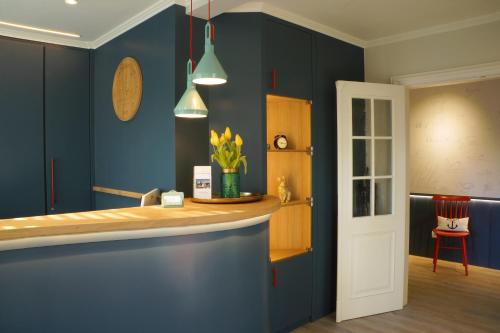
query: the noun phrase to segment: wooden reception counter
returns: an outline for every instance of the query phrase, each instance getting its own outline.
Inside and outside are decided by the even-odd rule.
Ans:
[[[186,199],[184,208],[163,208],[159,206],[136,207],[76,213],[8,219],[0,220],[0,250],[43,246],[43,244],[58,245],[90,241],[129,239],[160,236],[168,236],[183,235],[239,228],[268,220],[270,214],[279,209],[280,205],[279,200],[272,196],[265,196],[263,200],[254,203],[236,204],[196,204]],[[50,237],[53,236],[67,236],[55,238],[51,241],[41,239],[37,241],[21,239],[31,238]],[[96,235],[100,233],[107,233],[107,235]],[[135,236],[133,231],[140,231]],[[81,234],[92,234],[90,237]]]
[[[265,197],[262,201],[248,204],[214,205],[195,204],[187,200],[184,208],[163,209],[157,206],[130,208],[4,220],[0,220],[0,332],[44,332],[59,333],[118,332],[122,333],[155,332],[269,332],[268,294],[271,283],[269,276],[269,215],[280,207],[279,200],[274,197]]]

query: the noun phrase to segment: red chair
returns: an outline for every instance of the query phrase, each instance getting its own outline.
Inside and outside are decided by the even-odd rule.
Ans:
[[[465,275],[468,276],[468,265],[466,239],[470,236],[470,232],[459,232],[439,230],[435,228],[433,231],[436,236],[435,243],[433,263],[433,272],[436,272],[436,267],[440,249],[462,250],[463,264],[465,268]],[[436,215],[436,226],[438,217],[441,216],[447,218],[460,218],[469,217],[469,204],[472,198],[468,196],[433,196],[432,199],[435,203]],[[441,246],[441,238],[451,238],[460,240],[461,247],[445,246]]]

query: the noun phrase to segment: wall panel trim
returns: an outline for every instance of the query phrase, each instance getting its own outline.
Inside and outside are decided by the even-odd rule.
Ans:
[[[496,62],[481,64],[477,65],[460,67],[443,70],[404,75],[391,77],[391,83],[407,86],[409,88],[419,88],[462,83],[478,81],[500,77],[500,61]]]

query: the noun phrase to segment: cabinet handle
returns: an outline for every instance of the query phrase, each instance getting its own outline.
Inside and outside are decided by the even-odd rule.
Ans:
[[[52,211],[55,210],[55,160],[53,159],[51,159],[51,209]]]
[[[277,270],[274,266],[272,269],[273,277],[273,287],[276,288],[278,284],[278,275]]]
[[[278,77],[278,73],[277,69],[273,69],[272,72],[272,83],[271,85],[272,89],[276,89],[278,86],[278,81],[277,83]]]

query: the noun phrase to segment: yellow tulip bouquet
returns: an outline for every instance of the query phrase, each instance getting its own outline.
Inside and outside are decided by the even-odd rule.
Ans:
[[[223,170],[232,169],[238,169],[241,163],[244,167],[244,173],[247,174],[247,163],[246,156],[242,155],[241,149],[243,144],[243,140],[239,134],[236,134],[234,141],[231,141],[232,136],[230,128],[226,126],[225,132],[219,136],[214,130],[211,130],[211,135],[210,142],[213,148],[213,153],[211,156],[211,162],[217,161],[220,166]]]

